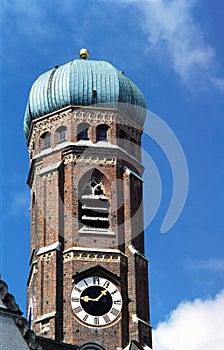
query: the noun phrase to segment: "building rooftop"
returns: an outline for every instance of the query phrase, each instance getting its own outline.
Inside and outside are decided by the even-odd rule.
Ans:
[[[19,349],[20,350],[30,350],[28,349],[42,350],[42,347],[36,343],[35,336],[34,332],[29,329],[26,319],[22,317],[22,313],[19,308],[15,301],[14,296],[8,292],[8,286],[4,281],[0,280],[0,349],[9,350]]]
[[[131,118],[142,128],[145,118],[145,112],[146,104],[143,95],[137,86],[120,71],[108,62],[102,61],[82,59],[75,59],[60,66],[57,66],[50,70],[40,75],[34,83],[31,88],[24,118],[24,133],[28,139],[30,127],[33,120],[58,110],[67,106],[88,106],[97,105],[105,107],[121,109],[125,114],[127,106],[125,105],[140,107],[141,112],[134,113],[131,110]]]

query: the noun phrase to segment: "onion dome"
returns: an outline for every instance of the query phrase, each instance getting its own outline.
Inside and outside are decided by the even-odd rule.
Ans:
[[[121,109],[125,113],[129,115],[141,128],[144,125],[146,104],[143,95],[136,85],[121,72],[108,62],[93,60],[87,60],[88,54],[87,50],[83,49],[79,52],[82,59],[75,59],[63,65],[54,68],[40,75],[34,83],[31,88],[24,119],[24,132],[27,138],[28,138],[32,120],[39,118],[67,106],[89,106],[96,105]]]

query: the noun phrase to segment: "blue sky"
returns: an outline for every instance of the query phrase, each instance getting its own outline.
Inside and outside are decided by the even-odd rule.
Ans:
[[[43,72],[78,57],[79,48],[85,47],[89,49],[91,59],[106,60],[121,70],[140,87],[145,97],[148,109],[160,117],[170,128],[179,140],[187,161],[189,173],[189,191],[183,211],[174,226],[165,235],[160,232],[172,195],[173,185],[171,168],[166,155],[155,141],[145,136],[143,146],[155,163],[161,178],[162,190],[161,202],[157,214],[146,231],[146,254],[149,259],[150,279],[151,322],[154,329],[155,350],[186,350],[200,350],[209,345],[215,350],[221,350],[223,343],[223,335],[217,331],[219,322],[224,322],[223,316],[218,312],[224,301],[223,287],[224,257],[223,251],[224,241],[223,211],[224,205],[223,115],[224,105],[224,70],[223,17],[224,5],[222,0],[193,0],[103,1],[53,0],[49,1],[37,0],[0,0],[0,19],[1,31],[0,46],[1,64],[0,68],[1,128],[1,233],[0,249],[1,273],[23,311],[25,311],[25,293],[29,267],[29,190],[26,184],[29,162],[23,130],[23,117],[30,87],[34,80]],[[192,320],[197,320],[204,331],[201,339],[194,327],[185,330]],[[173,342],[177,334],[181,334],[182,339],[186,339],[184,346]],[[145,199],[149,202],[150,184],[146,180]],[[214,332],[206,339],[206,330],[212,328]],[[205,314],[213,323],[204,324]],[[147,218],[147,205],[144,213]]]

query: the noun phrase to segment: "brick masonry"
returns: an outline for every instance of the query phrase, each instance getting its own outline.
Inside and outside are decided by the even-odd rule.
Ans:
[[[147,261],[144,257],[144,240],[142,190],[142,182],[140,178],[143,172],[141,161],[141,131],[127,116],[115,110],[106,110],[69,107],[33,121],[28,146],[30,157],[30,171],[28,181],[31,191],[31,244],[30,274],[28,282],[27,298],[28,304],[32,298],[33,310],[33,328],[39,336],[79,346],[89,342],[95,342],[107,349],[115,349],[127,346],[130,340],[137,340],[151,346],[151,329],[149,325],[148,272]],[[77,321],[71,307],[71,294],[75,274],[100,266],[117,277],[116,284],[123,297],[122,317],[115,323],[105,328],[88,327]],[[82,186],[90,180],[93,174],[102,184],[109,203],[109,230],[83,230],[80,221],[79,193]],[[88,141],[78,141],[77,134],[80,123],[88,123]],[[108,126],[108,140],[97,142],[97,127],[103,124]],[[66,141],[59,143],[58,130],[61,126],[66,127]],[[43,149],[43,134],[50,133],[50,147]]]

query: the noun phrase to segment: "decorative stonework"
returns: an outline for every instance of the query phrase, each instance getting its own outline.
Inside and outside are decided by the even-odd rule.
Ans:
[[[133,136],[137,137],[141,136],[143,129],[141,129],[139,125],[138,125],[131,119],[125,114],[123,114],[120,110],[119,113],[116,114],[116,123],[122,125],[120,126],[125,126],[126,131],[127,131],[134,135]]]
[[[98,163],[115,165],[116,163],[116,159],[114,158],[107,158],[101,157],[95,156],[97,157],[91,156],[81,156],[73,154],[69,154],[64,157],[64,163],[67,164],[73,162],[94,163]]]
[[[41,256],[41,260],[47,263],[49,263],[51,258],[52,258],[53,254],[53,252],[50,252],[46,253]]]
[[[136,261],[138,265],[139,266],[146,267],[147,265],[147,260],[141,256],[140,256],[136,254]]]
[[[45,335],[49,332],[50,328],[50,322],[49,320],[47,321],[40,322],[40,334],[44,336]]]
[[[33,126],[32,131],[29,142],[29,153],[31,154],[36,134],[38,138],[41,134],[42,134],[47,131],[49,131],[60,126],[64,125],[65,120],[67,120],[67,118],[71,116],[71,108],[67,111],[63,112],[52,115],[47,115],[43,117],[39,120],[37,119],[33,121]]]
[[[30,272],[27,284],[28,285],[28,289],[34,276],[34,273],[35,275],[38,271],[37,261],[34,261],[31,266]]]
[[[106,123],[110,124],[114,122],[115,121],[116,113],[114,112],[110,112],[94,111],[78,110],[74,112],[73,119],[74,121],[79,122],[99,123]]]
[[[42,346],[41,346],[35,341],[36,337],[35,333],[31,330],[29,329],[28,324],[26,319],[21,317],[16,319],[16,324],[18,328],[19,328],[21,333],[26,340],[27,343],[30,349],[35,350],[42,350]]]
[[[37,265],[37,261],[33,266],[33,273],[36,273],[38,270]]]
[[[42,171],[43,167],[42,161],[40,164],[39,162],[36,166],[36,174],[38,174]]]
[[[0,280],[0,307],[3,307],[9,310],[17,312],[20,314],[22,314],[18,305],[16,304],[14,296],[12,294],[8,293],[8,287],[6,283],[4,281]]]
[[[140,180],[137,178],[133,177],[131,180],[131,184],[135,187],[136,187],[140,188],[141,186]]]
[[[123,256],[119,254],[111,253],[98,252],[78,251],[70,251],[72,252],[65,253],[63,259],[65,262],[72,261],[81,261],[79,260],[85,261],[89,261],[106,262],[110,262],[121,263],[125,265],[126,265],[126,258]]]
[[[33,125],[29,141],[29,147],[28,145],[29,154],[31,155],[33,150],[35,139],[41,137],[39,136],[45,132],[49,131],[51,132],[61,126],[66,124],[71,117],[76,123],[83,122],[93,123],[100,124],[109,124],[116,123],[126,127],[125,128],[127,134],[132,134],[135,139],[139,141],[141,136],[142,130],[137,124],[126,115],[116,109],[109,108],[105,111],[96,109],[100,107],[91,106],[86,108],[84,107],[78,108],[80,107],[69,106],[59,111],[55,114],[49,114],[42,117],[33,121]]]
[[[54,175],[55,177],[55,172],[50,172],[44,176],[47,182],[50,183],[52,182]]]
[[[68,111],[66,112],[65,112],[51,116],[46,116],[40,121],[34,121],[35,129],[32,136],[36,135],[34,134],[40,135],[45,132],[48,131],[49,131],[60,126],[64,125],[64,121],[72,114]]]
[[[8,292],[8,287],[6,283],[4,281],[0,280],[0,312],[3,313],[5,318],[9,317],[10,321],[13,318],[15,322],[15,328],[16,326],[19,330],[24,339],[24,343],[27,343],[28,347],[32,350],[42,350],[42,348],[35,340],[36,337],[34,332],[30,329],[29,328],[27,320],[25,318],[21,317],[22,313],[20,310],[19,306],[15,303],[15,299],[13,295],[9,293]],[[11,337],[14,337],[14,334],[12,328],[11,331]],[[2,335],[0,336],[4,338],[4,331]]]

